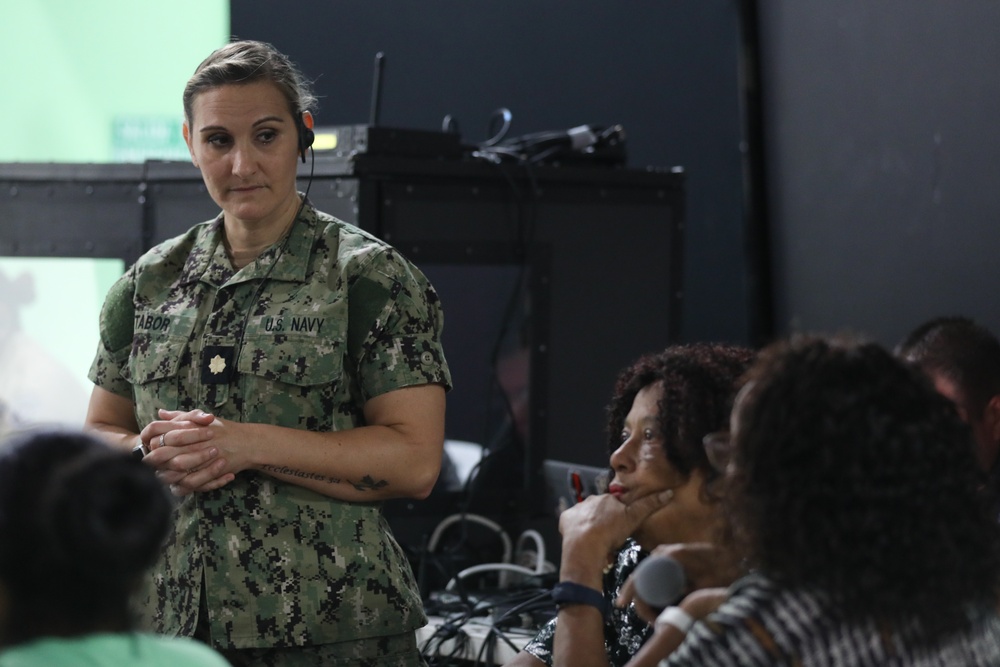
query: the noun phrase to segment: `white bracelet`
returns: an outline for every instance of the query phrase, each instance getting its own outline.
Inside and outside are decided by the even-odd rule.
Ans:
[[[694,623],[694,618],[687,612],[679,606],[668,606],[656,617],[655,625],[658,629],[665,625],[669,625],[686,634],[690,629]]]

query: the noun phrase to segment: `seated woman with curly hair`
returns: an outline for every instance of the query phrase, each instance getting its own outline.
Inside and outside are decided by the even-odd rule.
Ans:
[[[559,520],[562,537],[560,581],[553,594],[560,612],[506,667],[535,667],[548,664],[563,664],[575,667],[620,667],[642,646],[652,631],[633,606],[612,606],[624,582],[650,550],[663,543],[712,542],[721,526],[721,504],[710,488],[719,475],[709,461],[702,442],[704,436],[725,426],[739,379],[753,359],[753,350],[726,344],[700,343],[672,346],[659,353],[645,356],[619,374],[608,413],[609,462],[614,474],[606,494],[592,496],[562,513]]]
[[[960,422],[953,406],[917,374],[877,345],[841,340],[807,338],[773,346],[763,351],[735,403],[731,423],[731,449],[723,497],[735,539],[753,570],[730,587],[727,601],[691,627],[684,641],[660,664],[666,667],[717,665],[983,666],[1000,664],[1000,619],[997,614],[1000,556],[998,527],[977,490],[978,475],[969,429]]]

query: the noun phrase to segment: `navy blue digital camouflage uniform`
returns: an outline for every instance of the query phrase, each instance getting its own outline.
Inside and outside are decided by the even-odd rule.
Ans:
[[[134,402],[139,428],[158,418],[156,409],[205,410],[222,419],[268,424],[320,432],[350,429],[364,424],[363,405],[370,398],[400,388],[436,382],[450,389],[451,378],[440,343],[442,314],[437,294],[424,276],[395,250],[368,233],[305,205],[284,241],[265,251],[257,260],[235,273],[222,242],[222,215],[160,245],[143,255],[110,290],[101,317],[101,343],[89,375],[96,385]],[[243,471],[223,489],[188,495],[180,502],[173,531],[143,593],[142,616],[148,629],[167,634],[193,635],[204,582],[212,644],[221,649],[308,646],[408,634],[426,622],[414,577],[377,504],[340,501],[253,471]]]

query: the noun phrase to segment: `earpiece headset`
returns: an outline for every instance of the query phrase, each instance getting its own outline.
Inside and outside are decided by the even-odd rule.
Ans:
[[[311,115],[307,120],[304,113],[297,113],[295,119],[298,135],[298,149],[301,157],[302,163],[306,163],[306,152],[313,144],[315,140],[315,134],[312,128],[313,122]]]

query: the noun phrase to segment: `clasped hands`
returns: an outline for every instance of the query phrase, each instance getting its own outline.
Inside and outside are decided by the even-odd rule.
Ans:
[[[208,491],[220,488],[233,481],[238,470],[231,448],[223,448],[222,443],[227,438],[221,437],[230,427],[210,414],[200,410],[188,411],[176,411],[161,409],[157,412],[161,420],[153,421],[143,428],[139,436],[149,451],[142,461],[155,468],[158,476],[176,496],[184,496],[191,493]]]

